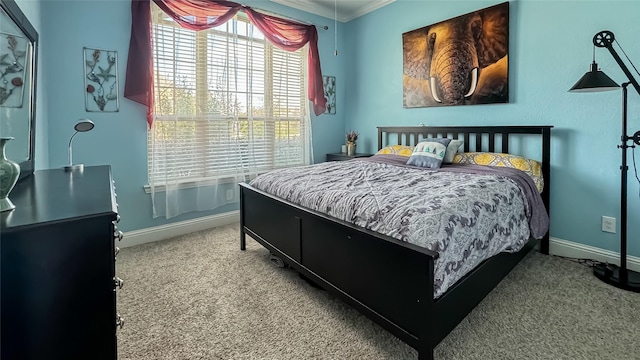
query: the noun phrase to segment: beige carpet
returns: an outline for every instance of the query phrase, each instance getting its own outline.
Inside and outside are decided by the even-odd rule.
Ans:
[[[268,251],[249,238],[246,252],[239,251],[239,225],[235,224],[154,243],[123,249],[116,262],[118,276],[125,280],[124,289],[117,291],[118,311],[125,319],[125,327],[118,332],[118,352],[121,359],[417,359],[417,352],[357,312],[325,292],[311,287],[292,270],[276,268],[268,260]],[[610,287],[592,276],[588,267],[566,260],[531,252],[509,275],[436,349],[436,359],[640,359],[640,295]]]

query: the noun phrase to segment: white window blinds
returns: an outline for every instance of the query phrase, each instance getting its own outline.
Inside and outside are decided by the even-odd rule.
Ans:
[[[310,164],[310,129],[308,104],[305,95],[306,47],[295,52],[287,52],[270,44],[259,30],[251,25],[242,13],[219,27],[197,32],[182,28],[154,5],[153,35],[155,79],[155,119],[148,138],[149,179],[150,185],[206,182],[211,180],[249,178],[259,173],[282,167]]]

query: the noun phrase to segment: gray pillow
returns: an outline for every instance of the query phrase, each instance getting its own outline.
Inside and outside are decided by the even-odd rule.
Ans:
[[[440,168],[441,165],[446,153],[447,147],[451,141],[451,139],[445,138],[426,138],[417,144],[412,154],[407,162],[407,165],[411,165],[434,169]]]
[[[464,144],[464,140],[452,139],[448,145],[446,151],[445,156],[443,160],[443,163],[448,164],[452,163],[456,153],[458,152],[460,147]]]

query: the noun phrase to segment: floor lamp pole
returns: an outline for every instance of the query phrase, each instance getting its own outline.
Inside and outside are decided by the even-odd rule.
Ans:
[[[593,269],[594,275],[603,281],[619,288],[636,292],[640,292],[640,273],[633,271],[627,269],[627,176],[628,172],[627,157],[627,148],[635,146],[626,144],[632,137],[627,136],[627,88],[632,82],[627,82],[622,84],[623,95],[622,104],[622,129],[621,144],[616,146],[622,150],[621,179],[621,191],[620,196],[621,212],[620,257],[620,267],[610,264],[596,265]]]
[[[630,83],[626,82],[622,84],[621,83],[623,96],[622,101],[622,126],[621,145],[617,146],[622,150],[621,179],[621,229],[620,270],[620,283],[628,283],[627,256],[627,179],[628,175],[627,156],[627,102],[627,98],[628,92],[627,87]]]

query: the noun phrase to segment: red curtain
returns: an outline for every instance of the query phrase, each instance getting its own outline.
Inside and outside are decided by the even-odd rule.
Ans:
[[[152,27],[150,1],[154,1],[161,9],[183,27],[197,31],[215,27],[228,21],[239,11],[244,9],[253,25],[257,27],[266,37],[270,42],[286,51],[296,51],[309,42],[308,67],[308,97],[312,101],[314,113],[320,116],[325,110],[326,100],[324,96],[321,67],[317,45],[318,37],[315,26],[300,23],[259,13],[249,7],[229,1],[215,0],[131,0],[132,24],[124,96],[129,99],[147,106],[147,121],[150,128],[152,126],[154,102],[153,49],[151,33]]]

